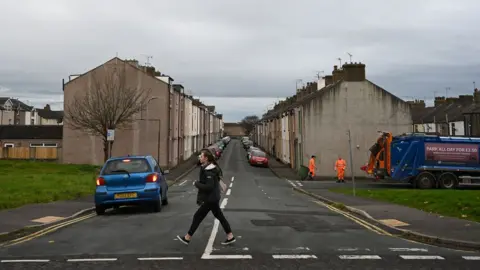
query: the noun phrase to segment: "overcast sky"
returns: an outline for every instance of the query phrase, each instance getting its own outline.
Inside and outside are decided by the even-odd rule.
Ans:
[[[338,57],[348,61],[347,51],[353,54],[353,61],[361,61],[367,65],[367,78],[404,99],[423,98],[432,99],[435,91],[444,95],[446,86],[451,88],[449,95],[468,94],[472,92],[474,80],[480,85],[480,38],[478,29],[480,24],[480,1],[466,0],[447,1],[441,0],[360,0],[345,1],[305,0],[294,1],[278,0],[234,1],[218,0],[132,1],[114,0],[108,1],[0,0],[0,96],[18,97],[36,106],[43,106],[47,101],[57,108],[62,108],[61,80],[71,74],[82,73],[117,55],[121,58],[136,58],[145,63],[146,55],[153,55],[151,63],[160,71],[169,75],[207,103],[216,106],[219,113],[223,113],[226,121],[238,121],[246,115],[254,113],[259,115],[278,98],[295,93],[295,81],[302,78],[304,82],[314,80],[317,70],[331,74],[333,65],[338,64]]]

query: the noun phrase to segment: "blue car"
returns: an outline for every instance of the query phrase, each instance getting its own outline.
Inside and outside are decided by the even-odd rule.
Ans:
[[[130,205],[149,204],[153,206],[154,212],[160,212],[163,205],[168,205],[168,185],[164,176],[170,172],[168,170],[162,171],[154,157],[150,156],[128,156],[126,157],[117,157],[108,159],[101,170],[96,182],[95,201],[95,206],[97,215],[103,215],[108,208],[116,208],[125,205]]]

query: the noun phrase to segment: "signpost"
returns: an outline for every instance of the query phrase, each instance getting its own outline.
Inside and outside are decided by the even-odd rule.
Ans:
[[[111,142],[114,141],[115,130],[113,129],[107,129],[107,133],[108,149],[108,158],[112,157],[111,156]]]

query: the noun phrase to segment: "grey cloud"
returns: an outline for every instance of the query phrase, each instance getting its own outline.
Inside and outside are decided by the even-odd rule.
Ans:
[[[142,54],[153,55],[152,63],[161,71],[170,75],[196,95],[227,97],[271,97],[293,95],[296,79],[313,80],[316,71],[323,70],[328,74],[338,62],[336,58],[348,59],[346,52],[353,53],[353,61],[361,61],[367,64],[367,77],[400,97],[428,95],[450,86],[453,93],[468,93],[473,80],[479,80],[478,39],[474,34],[480,22],[480,1],[391,1],[369,0],[318,1],[249,0],[240,2],[207,0],[159,1],[134,2],[122,1],[51,1],[7,1],[0,3],[0,64],[0,84],[22,94],[56,99],[61,92],[61,80],[71,74],[82,73],[113,57],[117,52],[121,58],[136,58],[143,62],[145,58]]]

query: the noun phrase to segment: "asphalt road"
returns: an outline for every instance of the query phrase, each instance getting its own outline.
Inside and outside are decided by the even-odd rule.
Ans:
[[[222,202],[225,213],[238,240],[234,245],[226,247],[219,244],[226,237],[221,227],[216,226],[211,213],[204,221],[187,247],[175,239],[177,234],[182,235],[187,231],[196,208],[196,192],[191,182],[198,177],[197,169],[170,188],[170,204],[159,213],[150,213],[148,209],[124,208],[105,216],[96,216],[28,241],[0,249],[0,269],[231,269],[453,269],[480,269],[480,254],[457,251],[420,244],[380,234],[358,223],[315,202],[310,198],[294,192],[290,183],[275,177],[268,168],[255,168],[247,164],[244,151],[238,141],[231,141],[220,162],[226,182],[230,187]]]

